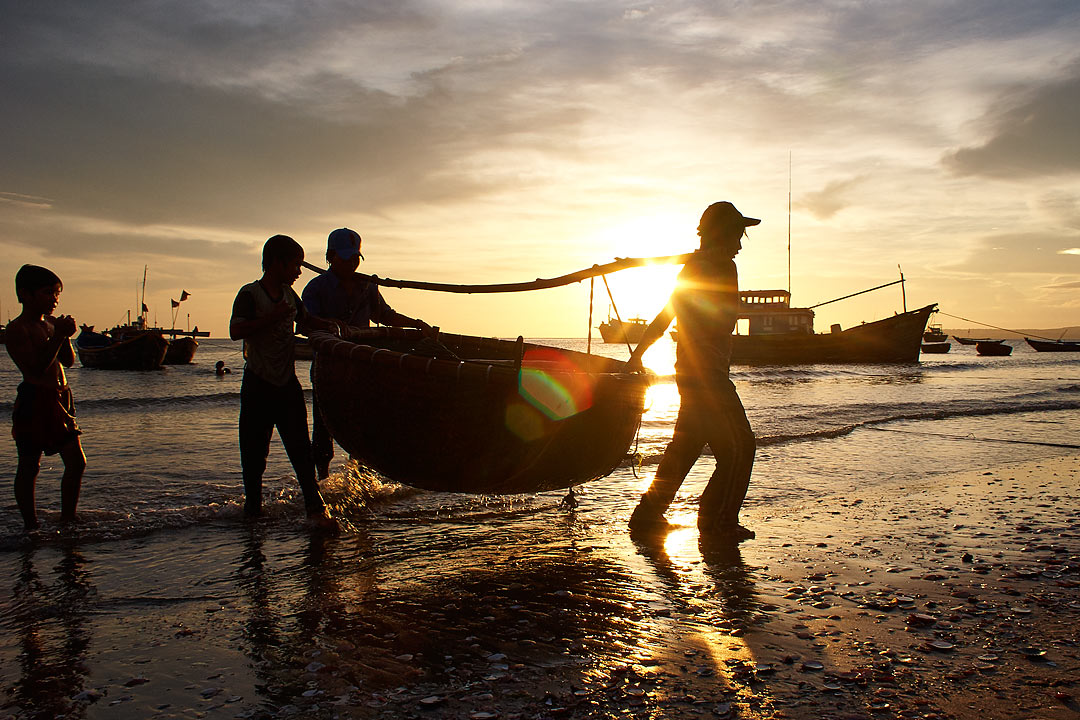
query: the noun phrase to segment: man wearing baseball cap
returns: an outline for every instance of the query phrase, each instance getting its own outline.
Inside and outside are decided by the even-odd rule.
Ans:
[[[378,286],[355,272],[364,256],[360,253],[361,235],[348,228],[339,228],[329,233],[326,256],[330,271],[313,278],[303,290],[302,299],[307,310],[315,317],[337,320],[351,326],[365,328],[373,322],[383,325],[417,328],[426,332],[431,332],[431,326],[424,321],[406,316],[393,310],[383,298]],[[316,396],[313,403],[312,447],[319,479],[325,479],[329,473],[329,464],[333,457],[333,441],[319,413]]]
[[[738,524],[738,515],[749,484],[756,448],[755,438],[729,373],[733,333],[739,312],[738,274],[734,261],[747,227],[758,225],[760,220],[744,216],[728,201],[711,204],[704,212],[699,223],[700,248],[684,266],[670,300],[648,327],[628,363],[640,368],[643,352],[663,334],[674,318],[678,318],[679,336],[676,353],[676,379],[681,401],[673,436],[659,464],[653,481],[628,522],[632,531],[661,531],[669,527],[663,515],[706,444],[710,447],[717,466],[699,500],[698,526],[702,534],[737,542],[754,537],[754,532]]]

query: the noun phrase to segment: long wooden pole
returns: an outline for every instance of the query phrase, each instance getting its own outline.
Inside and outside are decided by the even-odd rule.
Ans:
[[[614,261],[553,278],[539,278],[532,281],[496,284],[451,284],[402,280],[398,280],[360,273],[355,274],[380,286],[466,294],[520,292],[554,288],[579,282],[597,276],[601,276],[629,268],[661,264],[685,264],[692,254],[677,255],[647,258],[618,258]],[[304,261],[303,266],[320,274],[328,271]]]

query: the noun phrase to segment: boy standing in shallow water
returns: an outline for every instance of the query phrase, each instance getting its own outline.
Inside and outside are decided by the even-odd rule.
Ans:
[[[23,375],[23,382],[19,385],[13,413],[13,435],[17,448],[18,462],[14,485],[15,498],[27,532],[40,528],[36,512],[35,489],[42,454],[50,455],[59,453],[65,465],[61,483],[61,523],[74,523],[86,458],[81,447],[72,394],[66,383],[64,368],[74,364],[74,353],[70,340],[77,327],[72,316],[52,317],[63,287],[59,277],[41,266],[25,265],[15,275],[16,294],[23,306],[21,314],[6,327],[6,345],[8,352]]]
[[[336,332],[335,323],[310,316],[291,286],[300,275],[305,251],[296,241],[286,235],[275,235],[264,244],[262,260],[263,276],[241,288],[234,302],[230,324],[230,338],[244,340],[247,358],[242,379],[239,424],[239,440],[245,495],[244,513],[248,518],[261,515],[262,480],[273,430],[276,426],[304,495],[305,507],[310,523],[321,529],[336,529],[336,523],[328,514],[318,488],[308,431],[306,402],[294,368],[294,323],[302,330],[315,329]]]

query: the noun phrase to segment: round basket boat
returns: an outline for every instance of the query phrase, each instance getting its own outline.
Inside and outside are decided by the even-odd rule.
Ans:
[[[314,387],[323,419],[336,441],[353,456],[392,480],[428,490],[492,494],[532,492],[566,488],[607,475],[624,460],[638,426],[651,376],[643,372],[627,373],[625,363],[613,359],[539,345],[497,339],[442,333],[435,341],[412,329],[379,328],[353,331],[344,340],[321,332],[309,336],[315,355]]]

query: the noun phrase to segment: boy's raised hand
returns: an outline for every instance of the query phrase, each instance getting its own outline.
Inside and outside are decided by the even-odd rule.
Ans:
[[[70,337],[74,335],[77,329],[77,325],[75,319],[69,315],[62,315],[51,319],[56,336],[65,337]]]

